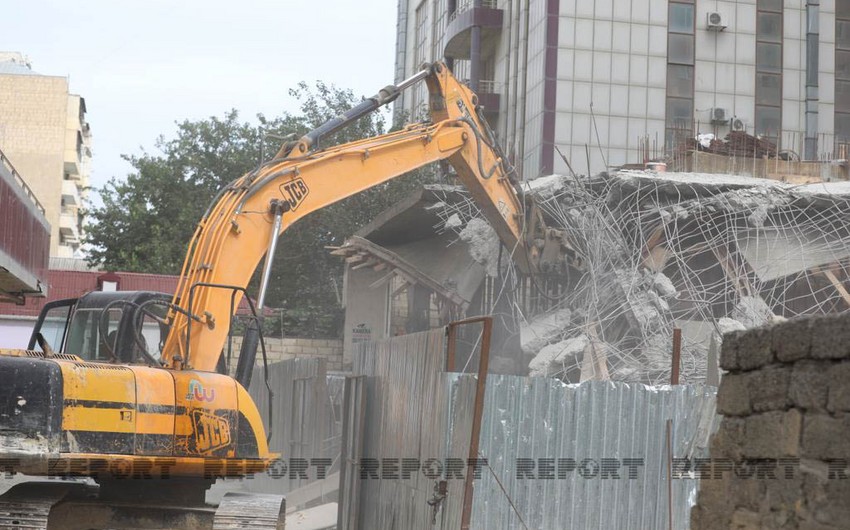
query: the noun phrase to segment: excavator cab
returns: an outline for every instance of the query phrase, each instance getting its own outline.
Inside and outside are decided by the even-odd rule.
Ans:
[[[88,293],[78,298],[55,301],[45,305],[42,310],[30,339],[28,349],[42,351],[47,354],[61,353],[75,355],[86,361],[159,365],[162,346],[168,333],[168,327],[164,322],[171,296],[162,293],[142,291],[99,292]]]

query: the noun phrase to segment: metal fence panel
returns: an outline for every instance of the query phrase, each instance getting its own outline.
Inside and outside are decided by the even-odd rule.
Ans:
[[[607,382],[586,382],[580,385],[566,385],[554,379],[489,376],[486,394],[481,443],[481,456],[487,458],[489,466],[476,484],[473,506],[473,528],[590,529],[602,530],[664,528],[668,527],[668,482],[667,421],[672,419],[672,457],[706,456],[708,437],[716,425],[714,388],[696,386],[650,387],[644,385]],[[673,529],[689,528],[689,513],[698,485],[695,479],[673,479],[672,484]],[[531,458],[537,467],[542,459],[555,459],[554,479],[539,478],[539,467],[534,468],[535,480],[517,476],[518,458]],[[630,480],[623,459],[641,459],[637,478]],[[606,480],[602,478],[602,459],[610,459],[609,464],[620,463],[614,479],[613,466]],[[559,468],[558,459],[572,459],[579,469],[567,471],[569,460]],[[580,471],[582,462],[587,462],[584,477]]]
[[[273,392],[271,429],[269,431],[269,397],[264,380],[263,368],[259,366],[255,368],[249,389],[249,393],[256,404],[271,437],[269,445],[272,452],[279,453],[286,463],[295,458],[313,459],[318,458],[330,458],[336,465],[327,471],[332,474],[339,460],[339,439],[341,435],[341,418],[337,417],[341,408],[341,376],[326,376],[325,361],[321,359],[291,359],[269,365],[269,382]],[[308,473],[308,479],[299,479],[297,475],[275,476],[260,474],[245,482],[246,488],[252,491],[274,493],[286,493],[316,480],[312,473]]]
[[[673,479],[670,503],[667,475],[669,457],[706,457],[708,438],[717,426],[714,388],[694,386],[653,387],[637,384],[593,382],[569,386],[555,379],[489,375],[485,394],[479,456],[489,462],[474,485],[472,529],[569,529],[639,530],[668,527],[668,510],[672,511],[673,529],[689,528],[689,510],[696,497],[697,480]],[[476,376],[445,372],[445,329],[360,344],[354,354],[354,373],[365,378],[362,459],[414,458],[423,463],[428,459],[467,458],[475,397]],[[377,479],[360,480],[356,459],[352,459],[349,477],[357,473],[356,486],[347,481],[343,488],[357,487],[357,528],[406,529],[459,529],[463,499],[463,480],[447,480],[448,496],[440,502],[433,525],[434,510],[427,503],[434,498],[435,480],[415,472],[410,478],[381,476]],[[536,475],[540,458],[589,466],[585,477],[576,469],[556,468],[554,478],[521,479],[517,472],[518,459],[533,459]],[[612,478],[602,479],[599,467],[603,458],[618,462],[619,468],[608,470]],[[637,478],[629,478],[623,459],[638,459]],[[672,452],[667,450],[667,422],[671,425]]]

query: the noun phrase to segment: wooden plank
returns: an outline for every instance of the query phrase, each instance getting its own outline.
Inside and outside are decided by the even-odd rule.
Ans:
[[[464,309],[468,306],[469,302],[462,297],[454,290],[448,288],[436,281],[396,254],[359,236],[353,236],[347,240],[347,245],[357,248],[359,252],[367,253],[380,261],[384,262],[398,274],[411,284],[421,284],[440,296],[445,298]]]
[[[847,306],[850,307],[850,294],[841,282],[830,269],[822,269],[820,272],[831,282],[833,286],[840,295]]]
[[[352,270],[358,270],[363,268],[372,267],[379,263],[379,259],[371,258],[364,262],[351,267]]]
[[[589,344],[584,353],[581,366],[580,382],[591,380],[610,380],[610,376],[607,365],[607,349],[604,344],[599,338],[597,327],[598,323],[594,323],[587,327],[587,333],[589,340]]]
[[[395,271],[391,270],[389,273],[382,277],[378,280],[370,284],[369,288],[374,289],[381,286],[391,279],[395,276]]]
[[[727,277],[733,285],[740,297],[751,295],[751,289],[747,280],[741,278],[730,258],[727,246],[720,246],[711,248],[712,252],[717,259],[719,264]]]
[[[390,298],[394,298],[399,294],[405,290],[412,285],[405,280],[402,284],[402,285],[395,289],[396,290],[392,293]]]

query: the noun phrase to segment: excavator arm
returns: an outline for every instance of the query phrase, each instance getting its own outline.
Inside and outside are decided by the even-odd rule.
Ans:
[[[526,225],[543,226],[539,219],[528,220],[513,178],[486,122],[480,115],[476,96],[455,78],[446,66],[436,63],[397,87],[392,85],[346,114],[329,122],[296,141],[284,145],[274,159],[233,182],[222,191],[196,229],[173,302],[184,310],[171,312],[171,329],[164,345],[162,361],[171,368],[215,371],[227,335],[233,311],[261,260],[274,246],[279,235],[301,218],[317,210],[430,163],[448,160],[521,269],[528,271],[538,266],[540,233],[527,235]],[[430,94],[431,122],[412,125],[403,130],[317,151],[323,137],[396,98],[402,88],[424,78]],[[268,277],[266,273],[261,286],[260,307]]]

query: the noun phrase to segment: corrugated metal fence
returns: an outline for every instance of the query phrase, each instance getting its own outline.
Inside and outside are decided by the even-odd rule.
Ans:
[[[668,457],[706,456],[707,439],[716,426],[714,389],[691,386],[661,387],[605,382],[566,385],[551,379],[490,375],[487,380],[479,454],[488,460],[474,486],[472,529],[630,529],[667,528],[670,515],[675,529],[687,529],[689,508],[695,500],[698,482],[691,479],[673,479],[668,490]],[[421,469],[404,478],[402,461],[400,469],[390,468],[381,460],[378,479],[363,473],[365,463],[376,459],[410,459],[431,470],[429,458],[445,464],[447,458],[467,458],[476,382],[476,376],[445,372],[445,329],[361,344],[353,356],[356,377],[346,380],[347,395],[359,397],[346,403],[340,512],[340,529],[460,529],[464,482],[456,478],[446,480],[446,498],[434,494],[441,477],[429,479]],[[606,466],[608,478],[602,478],[602,465]],[[637,478],[629,478],[629,463]],[[519,467],[530,471],[520,478]],[[668,427],[672,451],[668,451]]]
[[[606,382],[587,382],[580,385],[565,385],[552,379],[489,376],[486,393],[481,440],[481,455],[490,464],[475,485],[473,508],[473,528],[495,528],[635,530],[668,528],[668,507],[672,507],[673,529],[689,528],[689,513],[697,488],[697,480],[673,479],[671,504],[668,495],[667,423],[670,419],[673,457],[708,456],[705,447],[716,420],[714,390],[696,386],[648,387],[644,385]],[[527,470],[534,464],[533,479],[519,477],[520,459],[532,459],[522,462]],[[629,463],[637,478],[629,478],[629,468]],[[507,500],[512,499],[516,512]]]
[[[286,463],[298,457],[308,460],[320,458],[332,459],[333,465],[327,472],[331,474],[338,470],[340,446],[343,376],[326,375],[325,361],[321,359],[291,359],[269,365],[269,382],[273,392],[270,450],[281,454]],[[241,481],[243,487],[251,491],[273,493],[285,493],[296,489],[316,480],[315,473],[308,473],[308,479],[299,479],[297,474],[266,473],[256,475],[251,479]],[[256,403],[267,430],[269,426],[269,397],[264,380],[263,367],[257,366],[254,371],[248,392]]]

